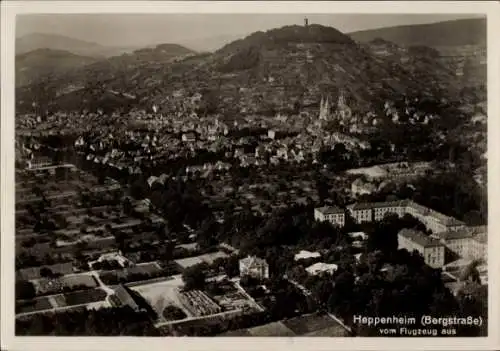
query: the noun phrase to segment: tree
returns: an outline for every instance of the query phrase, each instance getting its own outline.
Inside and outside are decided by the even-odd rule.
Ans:
[[[16,299],[31,299],[35,297],[36,295],[36,291],[34,286],[31,282],[23,280],[19,280],[21,281],[16,281],[15,288]]]
[[[40,270],[40,276],[45,278],[49,278],[53,276],[53,273],[51,269],[46,267],[42,267]]]
[[[125,335],[134,336],[159,336],[158,330],[152,325],[149,315],[144,312],[134,312],[129,306],[117,308],[106,308],[95,310],[80,309],[67,311],[55,314],[37,314],[29,316],[26,318],[16,320],[16,334],[23,335],[46,335],[69,336],[83,335],[104,336],[121,336]]]
[[[133,211],[133,206],[131,201],[130,198],[126,197],[123,201],[123,212],[128,215],[130,215]]]
[[[206,281],[206,271],[205,273],[206,266],[203,264],[198,264],[191,267],[186,268],[186,270],[182,273],[182,277],[184,284],[184,290],[199,290],[204,288]]]
[[[197,234],[197,241],[201,248],[208,248],[213,246],[217,244],[216,236],[218,232],[218,224],[212,216],[211,216],[202,221],[200,229]]]

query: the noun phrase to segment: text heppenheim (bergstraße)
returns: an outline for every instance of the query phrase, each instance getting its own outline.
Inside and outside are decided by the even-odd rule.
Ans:
[[[453,316],[443,317],[436,317],[425,315],[420,318],[420,322],[422,326],[439,326],[443,327],[454,326],[480,326],[484,323],[482,317],[474,317],[470,316],[466,317],[457,317]],[[374,317],[369,316],[355,315],[353,318],[353,323],[366,326],[378,326],[398,324],[403,325],[413,325],[417,324],[417,318],[413,317],[400,316]]]
[[[479,316],[480,317],[474,317],[470,316],[466,317],[434,317],[425,315],[421,317],[421,324],[424,326],[440,326],[444,327],[453,326],[481,326],[483,323],[483,318]]]

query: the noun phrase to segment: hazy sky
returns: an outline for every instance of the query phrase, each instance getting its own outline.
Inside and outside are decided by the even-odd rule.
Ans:
[[[161,43],[184,43],[206,38],[242,36],[260,30],[264,31],[273,28],[295,24],[302,24],[305,16],[309,17],[309,23],[314,23],[332,26],[345,33],[367,29],[400,25],[426,23],[473,17],[478,16],[463,14],[400,14],[376,14],[356,14],[352,15],[344,14],[306,14],[302,15],[296,14],[55,14],[51,15],[38,14],[17,16],[16,37],[32,33],[42,33],[59,34],[108,46],[137,46]]]

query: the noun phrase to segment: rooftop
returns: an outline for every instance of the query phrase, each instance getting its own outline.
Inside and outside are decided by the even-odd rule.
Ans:
[[[426,235],[421,232],[406,228],[401,230],[398,234],[398,236],[402,236],[416,243],[421,246],[426,247],[442,246],[442,245],[438,239],[433,238]]]
[[[399,200],[397,201],[393,201],[381,202],[373,203],[372,206],[374,208],[396,207],[404,207],[408,206],[409,201],[407,200]]]
[[[302,259],[315,258],[319,257],[322,255],[318,252],[312,252],[304,250],[302,250],[294,256],[294,260],[297,260],[295,261]]]
[[[335,264],[328,264],[320,262],[318,262],[306,268],[307,272],[314,275],[319,273],[322,272],[333,272],[337,270],[338,266]]]
[[[267,263],[265,259],[262,259],[255,256],[247,256],[247,257],[240,260],[240,264],[245,265],[243,266],[249,267],[255,265],[267,265]]]
[[[355,203],[348,206],[348,208],[352,210],[370,210],[373,208],[373,204],[371,203]]]
[[[453,231],[449,231],[443,232],[438,234],[441,239],[448,240],[455,240],[471,238],[472,237],[472,233],[468,230],[463,229],[465,230]]]
[[[332,214],[339,214],[344,213],[344,210],[336,206],[326,206],[318,208],[315,209],[325,215]]]
[[[474,240],[478,242],[483,244],[487,244],[488,238],[486,233],[481,233],[474,236],[473,239]]]
[[[130,307],[134,310],[136,310],[139,308],[137,304],[134,300],[133,298],[127,290],[127,288],[122,285],[118,285],[115,289],[115,293],[118,298],[123,305],[126,305]]]

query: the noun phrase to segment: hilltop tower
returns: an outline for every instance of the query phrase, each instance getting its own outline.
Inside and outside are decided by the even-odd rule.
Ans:
[[[304,19],[304,25],[307,29],[308,25],[308,19],[306,16]]]

